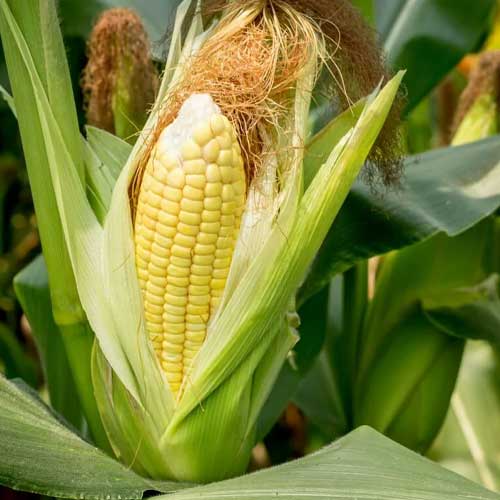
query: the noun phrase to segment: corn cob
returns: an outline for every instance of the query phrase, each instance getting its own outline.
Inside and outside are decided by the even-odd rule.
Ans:
[[[135,223],[136,266],[143,297],[146,325],[153,347],[173,393],[177,395],[197,353],[205,340],[208,322],[219,304],[227,278],[245,201],[246,185],[242,156],[235,129],[208,94],[194,94],[185,101],[176,120],[164,129],[153,149],[146,167],[138,196]]]

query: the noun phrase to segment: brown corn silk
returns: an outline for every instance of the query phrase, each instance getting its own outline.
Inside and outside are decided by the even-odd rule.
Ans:
[[[141,182],[143,170],[161,133],[175,118],[186,99],[194,93],[205,93],[210,95],[236,129],[242,150],[248,182],[254,177],[262,162],[263,133],[272,136],[283,127],[282,118],[287,113],[298,77],[310,58],[319,56],[323,37],[319,28],[313,20],[291,8],[287,1],[264,2],[258,1],[243,2],[236,0],[228,5],[224,2],[209,2],[206,6],[206,13],[224,13],[214,33],[204,44],[198,53],[187,62],[182,80],[163,103],[160,120],[150,136],[144,157],[140,163],[131,186],[131,200],[134,205]]]
[[[491,93],[497,101],[497,105],[500,106],[500,51],[486,51],[478,57],[471,71],[468,84],[461,96],[455,114],[452,129],[452,136],[457,130],[465,116],[480,96],[487,93]]]
[[[125,84],[131,97],[130,101],[131,107],[130,111],[131,117],[145,114],[154,101],[158,86],[158,76],[155,68],[150,58],[150,43],[140,17],[132,10],[125,8],[113,8],[105,11],[98,19],[92,31],[87,47],[88,61],[82,76],[82,87],[88,124],[104,129],[111,133],[115,133],[115,127],[113,109],[113,96],[117,89],[118,79],[126,74],[127,80]]]
[[[359,10],[348,0],[289,0],[289,4],[298,11],[307,15],[316,21],[324,35],[327,45],[326,69],[331,83],[324,90],[326,97],[336,99],[343,111],[353,103],[372,92],[378,84],[387,82],[391,76],[385,65],[383,53],[377,39],[377,34],[365,21]],[[399,94],[392,107],[389,115],[368,157],[367,166],[364,171],[365,178],[372,183],[382,182],[386,186],[397,185],[402,172],[403,142],[401,127],[401,114],[404,102],[403,95]]]

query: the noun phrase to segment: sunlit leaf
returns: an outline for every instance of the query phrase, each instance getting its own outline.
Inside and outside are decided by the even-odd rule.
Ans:
[[[300,294],[301,302],[328,284],[331,277],[351,267],[355,262],[424,240],[438,233],[454,236],[466,230],[495,211],[500,204],[500,137],[495,137],[461,147],[445,148],[408,158],[405,162],[406,168],[401,188],[377,195],[367,185],[360,182],[356,183],[320,250]]]

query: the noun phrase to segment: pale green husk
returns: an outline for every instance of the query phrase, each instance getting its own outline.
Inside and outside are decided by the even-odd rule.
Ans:
[[[325,162],[303,192],[303,140],[306,136],[311,92],[317,69],[314,62],[304,70],[297,85],[294,108],[289,111],[293,133],[279,139],[292,147],[285,164],[269,161],[267,176],[257,178],[249,190],[248,203],[222,304],[209,326],[207,339],[196,360],[180,401],[175,401],[148,340],[135,266],[132,221],[129,198],[129,186],[144,150],[147,137],[159,118],[161,104],[182,74],[184,60],[198,49],[211,30],[204,31],[201,15],[195,15],[185,38],[181,36],[192,1],[184,0],[179,6],[168,60],[157,102],[143,131],[113,187],[112,177],[93,176],[87,190],[78,176],[75,152],[70,149],[57,122],[27,45],[6,0],[0,0],[4,22],[16,42],[20,57],[28,72],[42,127],[58,209],[80,299],[96,338],[93,360],[93,384],[101,417],[116,455],[127,465],[150,477],[206,482],[244,473],[254,443],[257,418],[278,373],[297,337],[286,318],[295,293],[362,166],[388,114],[402,78],[401,73],[367,99],[356,123],[337,143],[325,144]],[[85,149],[86,172],[96,173],[96,152],[87,142]],[[273,167],[279,170],[282,187],[278,189]]]
[[[459,126],[452,140],[452,145],[460,145],[480,140],[486,137],[488,137],[497,133],[497,105],[495,97],[490,93],[484,93],[478,97],[465,116]]]

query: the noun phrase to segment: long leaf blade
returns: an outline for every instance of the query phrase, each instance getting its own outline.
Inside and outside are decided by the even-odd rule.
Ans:
[[[446,148],[408,158],[406,162],[406,173],[400,190],[388,192],[381,196],[373,193],[369,187],[360,182],[356,183],[318,254],[307,279],[300,292],[300,304],[328,284],[331,277],[349,268],[356,262],[425,240],[439,233],[455,236],[465,231],[495,211],[500,204],[500,137],[496,136],[476,143],[458,147]]]
[[[461,477],[444,470],[437,465],[398,445],[367,427],[362,427],[319,452],[281,466],[222,482],[185,490],[166,496],[159,497],[159,500],[229,499],[248,500],[252,499],[269,500],[278,498],[289,499],[299,498],[310,500],[324,498],[348,500],[460,500],[494,500],[500,497]]]
[[[2,454],[0,461],[0,483],[15,489],[64,498],[83,499],[140,499],[146,490],[169,491],[182,487],[173,483],[156,483],[140,477],[79,437],[54,416],[51,410],[33,395],[26,392],[20,387],[0,376],[0,447]]]

